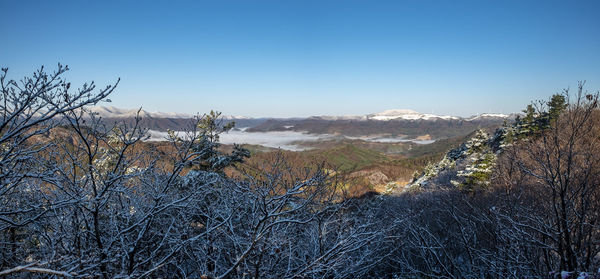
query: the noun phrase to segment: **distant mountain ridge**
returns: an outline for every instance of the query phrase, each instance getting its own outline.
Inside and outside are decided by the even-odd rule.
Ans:
[[[125,118],[134,117],[139,114],[141,117],[162,118],[185,119],[191,119],[196,116],[193,114],[182,113],[168,112],[149,112],[140,108],[141,109],[127,109],[119,108],[112,106],[94,106],[87,108],[92,112],[96,114],[101,117],[108,118]],[[238,116],[234,116],[224,115],[223,118],[226,119],[251,119],[250,117]]]
[[[369,136],[383,136],[400,137],[408,139],[415,139],[426,135],[434,140],[466,135],[479,128],[498,127],[508,120],[512,120],[516,115],[494,114],[486,113],[467,118],[452,116],[446,116],[420,113],[412,110],[404,109],[394,109],[372,114],[357,116],[316,116],[305,118],[255,118],[240,116],[223,116],[225,123],[232,121],[236,122],[236,127],[248,132],[293,131],[314,134],[322,134],[341,135],[354,137]],[[138,112],[142,119],[142,125],[151,130],[159,131],[174,130],[179,131],[192,129],[195,115],[180,113],[150,112],[139,109],[124,109],[113,107],[91,107],[90,110],[102,119],[105,123],[124,122],[129,124],[133,123]]]
[[[415,139],[425,136],[435,140],[460,136],[464,136],[480,128],[496,128],[513,119],[517,115],[494,114],[486,113],[466,118],[453,116],[446,116],[420,113],[412,110],[402,109],[395,109],[373,114],[358,116],[316,116],[303,119],[269,119],[254,127],[249,128],[248,131],[253,132],[284,131],[291,131],[306,132],[312,134],[338,134],[351,137],[372,136],[382,136],[399,137],[409,139]]]
[[[466,118],[454,116],[427,114],[421,113],[408,109],[390,109],[381,112],[366,115],[352,116],[334,116],[330,115],[314,116],[304,118],[300,117],[289,118],[273,117],[262,117],[256,118],[243,116],[223,115],[223,119],[230,119],[234,120],[239,119],[310,119],[337,120],[377,120],[381,121],[398,120],[435,120],[439,119],[448,120],[474,120],[482,118],[510,118],[511,115],[496,113],[484,113]],[[184,119],[186,118],[190,119],[196,116],[193,114],[170,112],[151,112],[141,109],[129,109],[119,108],[112,106],[94,106],[87,109],[101,117],[108,118],[125,118],[134,117],[139,113],[140,117]]]
[[[131,125],[135,122],[135,118],[138,114],[141,118],[141,123],[142,127],[152,130],[164,132],[168,130],[173,130],[178,131],[189,130],[194,127],[196,115],[183,113],[161,112],[151,112],[141,109],[126,109],[109,106],[94,106],[85,108],[97,117],[100,117],[101,121],[107,124],[120,123]],[[235,121],[237,127],[253,127],[265,121],[267,119],[257,119],[241,116],[233,116],[225,115],[221,118],[226,122]]]

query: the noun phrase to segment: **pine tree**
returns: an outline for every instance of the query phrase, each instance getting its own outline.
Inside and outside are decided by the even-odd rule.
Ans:
[[[560,94],[557,94],[553,95],[548,103],[548,118],[549,122],[555,122],[558,118],[559,116],[567,107],[566,99],[564,95]]]

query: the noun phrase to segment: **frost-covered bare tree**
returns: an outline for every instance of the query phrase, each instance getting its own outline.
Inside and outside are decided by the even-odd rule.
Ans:
[[[352,209],[349,202],[340,200],[326,173],[321,169],[307,170],[300,175],[291,171],[283,158],[279,158],[263,171],[249,175],[242,181],[216,183],[206,189],[206,196],[202,196],[190,210],[189,223],[193,223],[196,234],[203,233],[202,237],[195,238],[176,259],[173,264],[181,277],[238,278],[291,278],[318,277],[347,278],[366,271],[361,269],[370,261],[375,261],[375,257],[369,258],[369,253],[359,252],[380,236],[380,230],[376,230],[372,220],[362,216],[365,212]],[[203,176],[205,172],[191,172],[184,178],[184,188],[194,187]]]
[[[410,193],[391,198],[386,203],[386,208],[394,213],[386,213],[388,219],[394,220],[392,224],[387,224],[388,230],[385,237],[393,249],[389,249],[384,260],[384,264],[373,270],[387,270],[387,273],[377,274],[381,277],[393,275],[400,278],[510,278],[506,271],[501,269],[502,264],[498,259],[499,254],[494,237],[494,220],[490,220],[486,208],[481,201],[475,200],[467,194],[456,191],[445,190],[432,192]],[[513,278],[522,278],[521,274]]]
[[[503,128],[504,137],[489,185],[483,188],[468,190],[448,184],[438,189],[406,192],[396,197],[386,198],[386,208],[394,208],[395,214],[385,214],[396,218],[393,225],[388,225],[385,239],[398,249],[389,251],[380,265],[372,269],[401,278],[539,278],[558,276],[565,278],[597,278],[600,265],[600,227],[598,222],[600,183],[599,154],[600,116],[597,106],[598,94],[586,94],[580,86],[576,95],[570,97],[568,93],[553,96],[549,102],[543,102],[527,107],[527,116],[511,128]]]
[[[574,97],[567,91],[552,98],[548,110],[543,109],[536,114],[547,117],[546,129],[538,135],[517,144],[507,152],[506,164],[499,172],[497,182],[504,187],[506,196],[510,202],[497,211],[505,220],[507,237],[521,238],[531,245],[540,267],[552,271],[585,271],[594,270],[600,267],[600,214],[600,129],[600,115],[598,109],[598,94],[589,94],[583,90],[583,84],[580,84]]]
[[[63,197],[49,197],[49,191],[55,181],[54,166],[47,156],[54,144],[48,139],[53,128],[60,124],[59,118],[66,113],[76,111],[87,105],[95,104],[104,99],[114,90],[116,84],[97,90],[93,82],[75,90],[63,79],[63,75],[69,68],[59,64],[56,72],[48,73],[42,68],[19,81],[8,78],[8,69],[3,68],[0,77],[0,84],[2,92],[0,96],[0,112],[2,116],[0,123],[0,268],[14,267],[22,263],[22,259],[32,256],[28,253],[29,248],[40,245],[38,241],[44,235],[31,236],[30,228],[39,228],[38,224],[54,210],[68,204],[70,200]]]
[[[218,112],[198,117],[185,136],[170,133],[167,146],[144,143],[145,131],[138,116],[131,126],[117,124],[109,126],[85,107],[102,100],[112,92],[114,85],[92,95],[94,85],[86,85],[73,94],[69,93],[70,85],[59,77],[67,69],[60,67],[56,74],[48,75],[42,70],[22,82],[4,81],[7,72],[2,76],[4,121],[2,127],[2,170],[0,200],[0,275],[36,274],[42,276],[125,278],[145,277],[242,278],[322,277],[347,278],[370,272],[370,268],[381,260],[377,239],[383,236],[373,217],[377,210],[342,198],[327,172],[318,167],[293,172],[282,157],[270,166],[238,179],[227,178],[222,170],[249,156],[248,151],[236,145],[230,154],[219,150],[218,135],[230,127],[219,127]]]
[[[0,77],[2,91],[0,137],[0,276],[126,278],[153,277],[210,278],[543,278],[552,272],[592,271],[600,267],[600,153],[600,115],[597,108],[598,94],[585,94],[581,86],[572,101],[568,94],[553,96],[547,108],[531,106],[514,127],[520,128],[511,139],[507,126],[501,131],[504,142],[496,142],[490,154],[494,170],[478,188],[457,187],[448,180],[446,187],[409,191],[399,195],[346,198],[334,173],[318,164],[298,169],[282,152],[258,166],[238,165],[251,154],[237,144],[229,153],[219,145],[219,135],[233,128],[220,120],[218,111],[193,119],[186,133],[169,132],[165,143],[145,143],[146,131],[139,116],[132,122],[109,125],[87,108],[109,96],[115,86],[96,91],[93,83],[75,91],[60,77],[68,68],[60,66],[54,74],[48,74],[42,69],[20,82],[7,79],[7,69]],[[483,135],[478,145],[491,144]],[[226,176],[233,168],[236,176]]]

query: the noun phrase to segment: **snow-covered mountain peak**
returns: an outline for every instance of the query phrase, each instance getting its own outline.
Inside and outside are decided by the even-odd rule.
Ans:
[[[424,114],[408,109],[389,109],[391,110],[386,110],[382,112],[369,115],[368,116],[369,119],[378,120],[390,120],[394,119],[415,120],[422,120],[445,119],[459,119],[458,117],[450,116],[443,116],[431,114]]]

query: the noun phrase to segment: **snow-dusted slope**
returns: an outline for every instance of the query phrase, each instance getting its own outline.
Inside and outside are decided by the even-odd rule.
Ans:
[[[386,110],[382,112],[373,114],[367,116],[368,119],[387,121],[388,120],[398,119],[409,120],[428,120],[443,119],[448,120],[455,119],[459,119],[459,117],[449,116],[444,116],[429,114],[423,114],[412,110],[404,109],[394,109],[390,110]]]
[[[469,121],[478,120],[491,119],[498,118],[502,118],[506,119],[511,117],[511,115],[504,114],[498,113],[485,113],[465,119]]]
[[[127,109],[119,108],[111,106],[94,106],[92,107],[88,107],[89,110],[95,113],[99,116],[103,118],[132,118],[136,116],[138,112],[138,109]],[[143,110],[139,110],[140,117],[162,118],[183,119],[192,118],[195,116],[191,114],[168,112],[150,112]],[[252,118],[241,116],[221,116],[225,119],[250,119]]]

